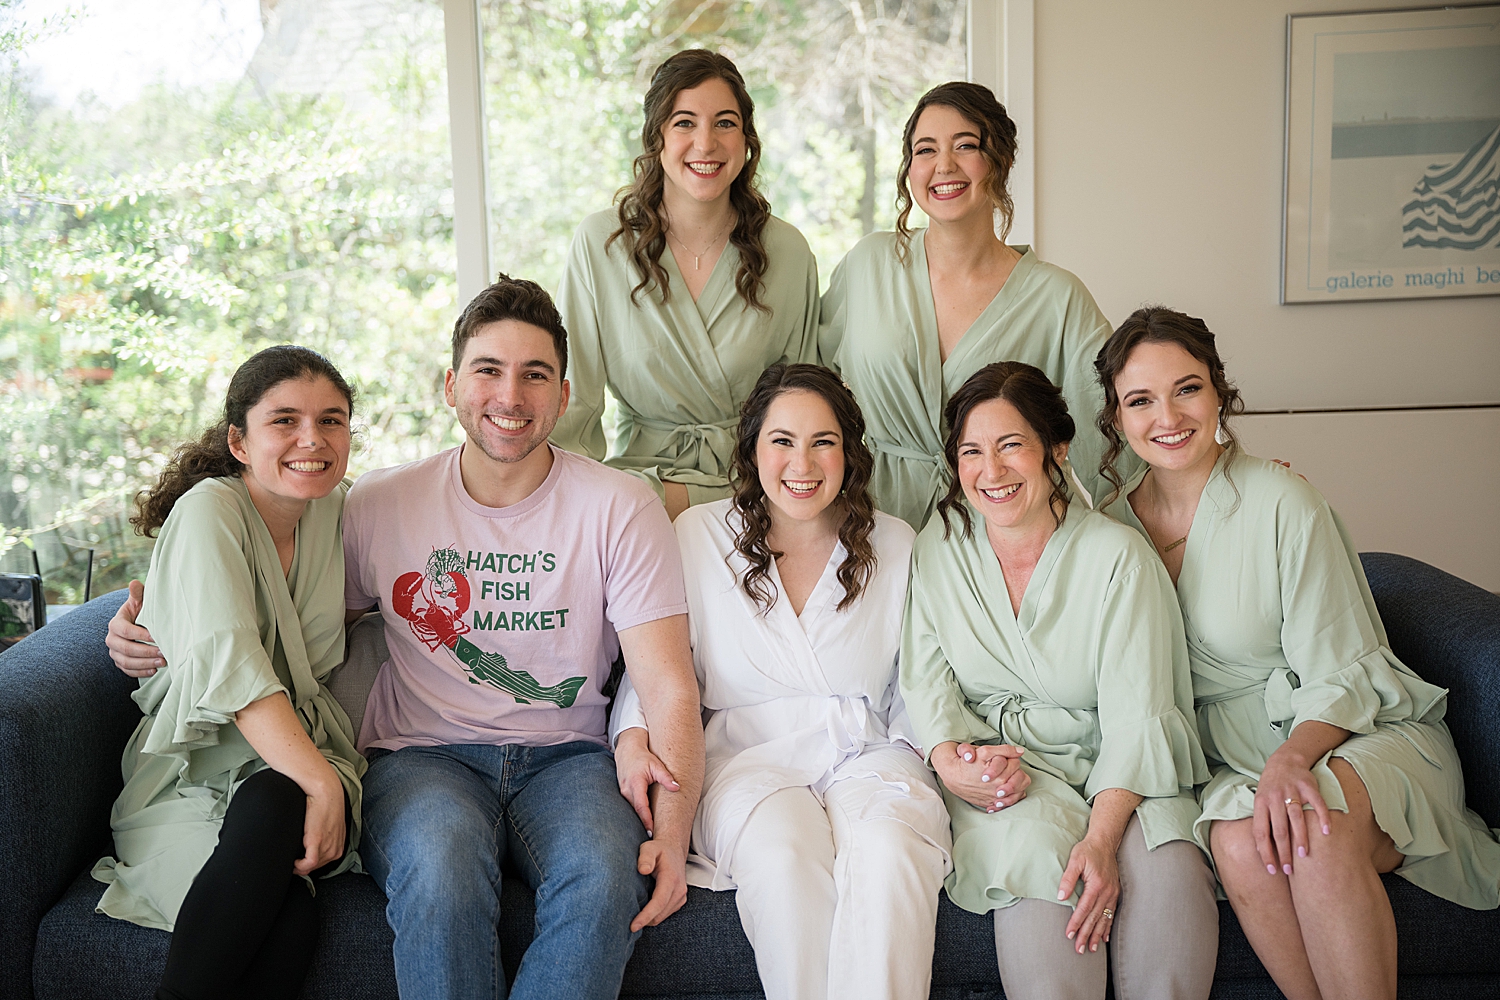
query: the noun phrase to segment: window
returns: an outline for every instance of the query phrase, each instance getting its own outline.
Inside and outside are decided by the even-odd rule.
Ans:
[[[441,403],[440,372],[457,300],[442,8],[421,0],[158,0],[148,12],[133,0],[0,0],[0,177],[0,568],[29,573],[35,550],[53,605],[81,601],[89,549],[94,550],[93,594],[145,575],[150,545],[128,526],[133,493],[153,481],[174,447],[216,421],[228,378],[240,361],[264,345],[291,341],[323,351],[360,389],[353,472],[403,461],[451,444],[455,425]]]

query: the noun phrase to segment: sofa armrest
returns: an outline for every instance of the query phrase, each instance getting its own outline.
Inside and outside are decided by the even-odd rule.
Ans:
[[[1360,555],[1394,653],[1426,680],[1450,689],[1446,719],[1463,765],[1468,804],[1492,827],[1500,827],[1500,728],[1495,721],[1500,715],[1500,597],[1415,559],[1388,553],[1365,553]]]
[[[114,667],[103,644],[108,621],[127,595],[119,591],[94,600],[49,624],[0,655],[0,870],[6,873],[0,892],[0,1000],[32,999],[32,962],[38,923],[83,868],[110,850],[108,814],[122,785],[120,753],[142,715],[129,696],[137,684]]]

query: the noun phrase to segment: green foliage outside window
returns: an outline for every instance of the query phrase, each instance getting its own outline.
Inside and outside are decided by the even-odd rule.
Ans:
[[[29,572],[33,548],[39,554],[51,604],[81,600],[86,550],[95,548],[94,594],[145,575],[151,546],[127,525],[133,495],[154,479],[175,447],[217,419],[228,377],[246,356],[272,343],[297,342],[325,353],[359,390],[352,474],[426,455],[460,440],[440,394],[449,332],[458,309],[442,16],[438,0],[388,0],[383,5],[291,0],[260,4],[269,39],[277,10],[334,19],[359,48],[335,53],[351,71],[269,82],[252,69],[234,82],[190,87],[155,84],[119,107],[87,96],[65,107],[50,103],[21,68],[25,49],[50,32],[66,32],[89,16],[87,8],[38,24],[17,0],[0,0],[0,569]],[[765,151],[760,180],[776,213],[804,231],[826,274],[859,235],[890,226],[901,125],[915,97],[932,83],[963,76],[963,0],[495,0],[482,6],[494,266],[555,288],[571,233],[584,215],[610,205],[638,150],[640,104],[652,67],[680,47],[713,46],[737,60],[753,89]],[[374,18],[350,37],[344,7]]]

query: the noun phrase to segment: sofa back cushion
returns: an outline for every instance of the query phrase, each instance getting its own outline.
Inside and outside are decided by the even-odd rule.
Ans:
[[[1361,558],[1394,653],[1425,679],[1450,690],[1446,719],[1463,765],[1468,804],[1492,827],[1500,827],[1500,695],[1500,597],[1413,558],[1387,553],[1362,553]]]

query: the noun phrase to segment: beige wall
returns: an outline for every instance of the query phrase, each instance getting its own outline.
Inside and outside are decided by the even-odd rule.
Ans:
[[[1308,7],[1270,0],[1037,0],[1035,23],[1036,136],[1036,147],[1037,247],[1042,256],[1077,273],[1116,322],[1146,301],[1167,304],[1206,318],[1252,411],[1500,403],[1500,297],[1375,303],[1278,305],[1284,121],[1286,15]],[[1344,512],[1360,548],[1398,551],[1426,560],[1495,591],[1500,584],[1500,409],[1247,417],[1245,436],[1253,450],[1281,449]],[[1355,8],[1411,6],[1362,0]]]

